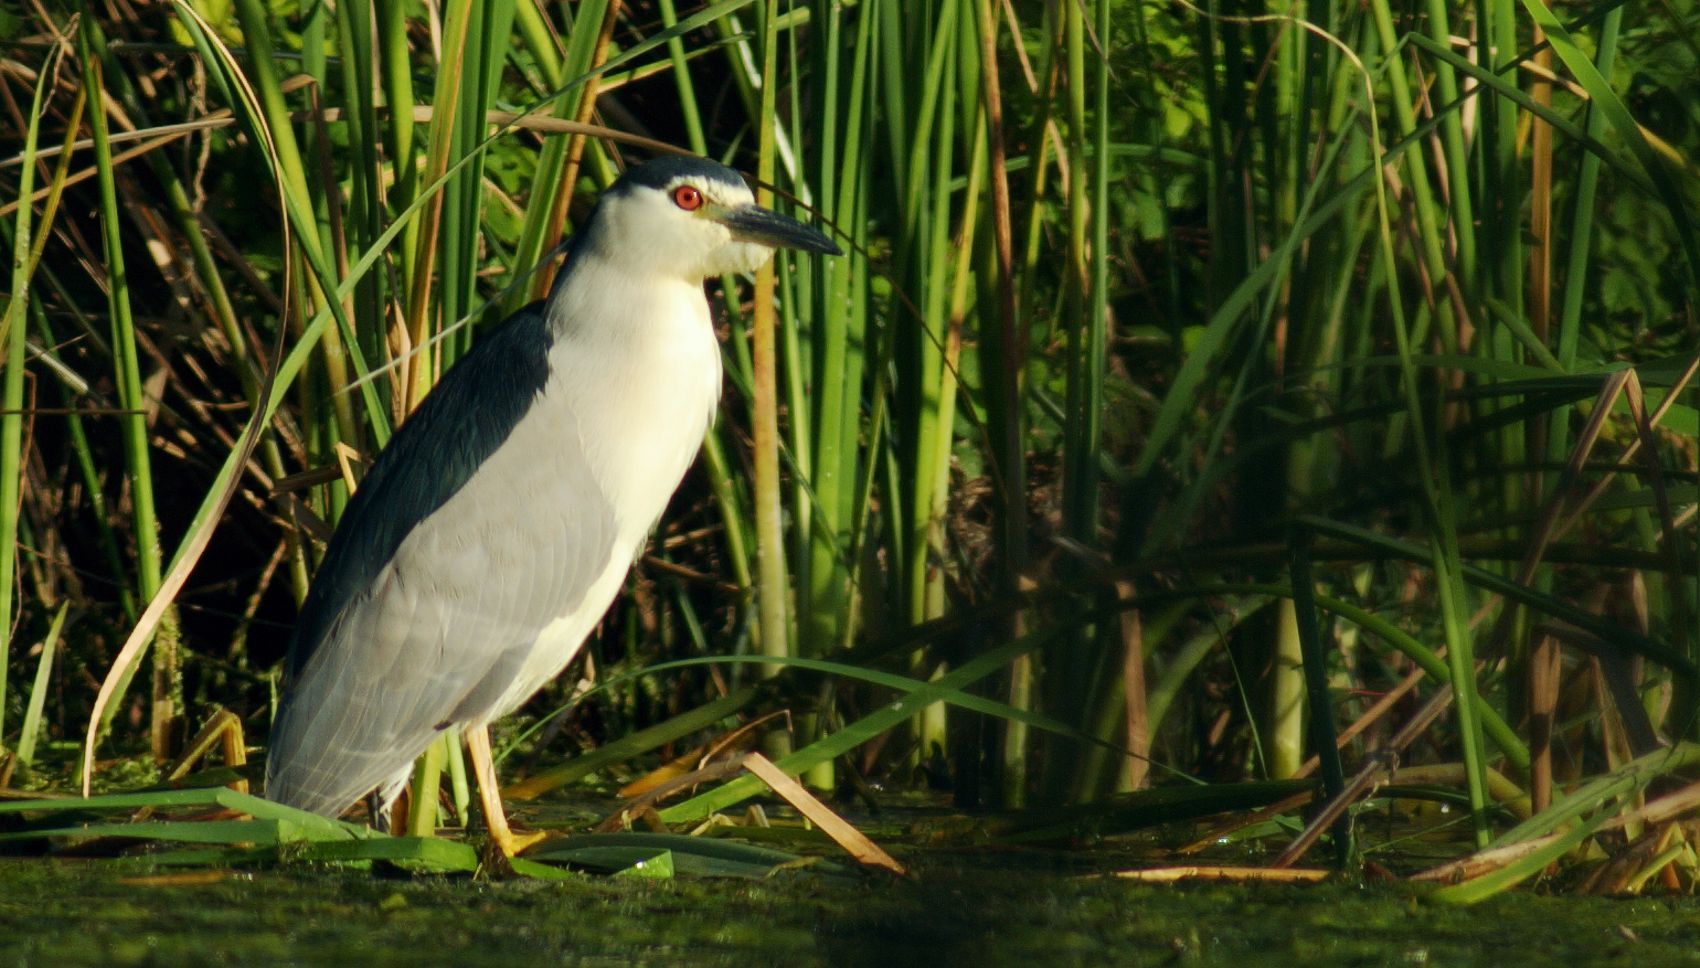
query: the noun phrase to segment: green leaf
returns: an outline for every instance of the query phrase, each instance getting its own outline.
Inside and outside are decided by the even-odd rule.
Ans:
[[[825,873],[845,873],[843,866],[782,851],[718,838],[695,837],[679,834],[633,833],[578,835],[548,841],[527,852],[528,859],[575,865],[635,877],[733,877],[762,880],[777,870],[806,862]]]

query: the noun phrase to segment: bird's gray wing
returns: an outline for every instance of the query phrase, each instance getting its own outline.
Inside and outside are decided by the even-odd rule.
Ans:
[[[534,302],[514,314],[476,343],[470,352],[444,376],[378,457],[345,509],[300,611],[285,665],[286,688],[325,640],[329,629],[356,596],[366,592],[413,528],[450,499],[505,440],[534,403],[548,381],[548,353],[553,341],[541,302]]]
[[[489,336],[448,374],[384,452],[351,503],[308,598],[292,650],[286,692],[273,728],[266,794],[274,800],[333,815],[373,788],[391,785],[445,725],[487,714],[530,657],[540,631],[580,600],[610,565],[616,530],[613,515],[589,471],[573,427],[520,426],[547,380],[547,338],[536,306]]]

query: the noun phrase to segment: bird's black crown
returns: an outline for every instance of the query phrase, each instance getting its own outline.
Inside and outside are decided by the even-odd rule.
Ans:
[[[745,184],[740,176],[732,169],[713,160],[697,156],[676,155],[657,158],[628,169],[613,187],[617,189],[630,186],[637,186],[663,190],[681,178],[696,178],[741,186]]]

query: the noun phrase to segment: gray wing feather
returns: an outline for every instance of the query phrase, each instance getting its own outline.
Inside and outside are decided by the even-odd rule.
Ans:
[[[550,622],[583,605],[587,590],[613,559],[616,528],[614,516],[567,433],[554,455],[525,454],[523,441],[507,444],[447,502],[413,529],[364,595],[357,596],[337,619],[297,678],[288,711],[277,720],[267,796],[320,813],[339,813],[372,788],[397,785],[415,759],[448,724],[489,720],[531,656],[539,634]]]
[[[303,608],[286,668],[284,696],[271,732],[266,790],[272,800],[327,814],[337,814],[374,787],[397,788],[411,763],[446,724],[487,719],[529,657],[543,627],[576,607],[613,557],[616,531],[612,508],[589,471],[571,414],[543,399],[550,339],[541,305],[534,303],[486,337],[453,369],[381,455],[347,509]]]

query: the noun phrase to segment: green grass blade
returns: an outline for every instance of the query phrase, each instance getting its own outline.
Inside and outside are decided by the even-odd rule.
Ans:
[[[60,636],[71,602],[62,602],[53,619],[47,635],[42,644],[35,677],[28,701],[16,750],[17,762],[27,770],[33,763],[37,742],[42,730],[43,711],[50,686],[54,659],[60,647]]]

